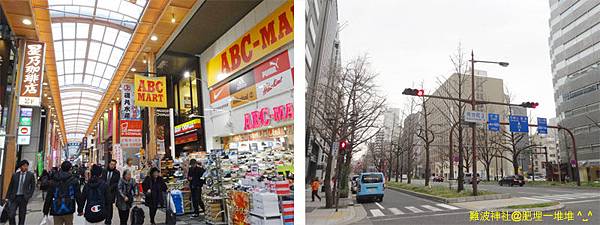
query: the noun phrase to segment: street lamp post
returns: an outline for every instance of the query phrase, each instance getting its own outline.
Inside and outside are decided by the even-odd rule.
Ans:
[[[477,62],[474,58],[474,53],[472,50],[471,55],[471,102],[470,102],[472,110],[474,111],[477,103],[475,96],[475,70],[474,66],[476,62],[481,63],[487,63],[498,64],[501,66],[506,67],[510,64],[506,62],[483,61],[479,60]],[[472,130],[472,158],[473,166],[472,164],[473,177],[476,179],[471,181],[472,185],[473,195],[476,196],[478,195],[477,182],[478,177],[477,174],[477,162],[476,155],[477,157],[476,148],[476,125],[474,122],[471,126]]]

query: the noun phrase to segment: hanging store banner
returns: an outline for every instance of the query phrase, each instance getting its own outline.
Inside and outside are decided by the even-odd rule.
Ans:
[[[134,104],[134,96],[133,98],[134,92],[134,85],[131,83],[125,83],[121,84],[121,94],[122,92],[121,101],[121,119],[126,119],[124,120],[133,119],[140,119],[140,114],[141,112],[139,107],[135,107]]]
[[[257,92],[257,99],[264,99],[293,89],[293,82],[289,58],[286,51],[276,56],[261,64],[254,69],[254,74],[256,82]]]
[[[19,100],[19,105],[24,106],[33,106],[38,107],[41,105],[42,85],[44,67],[45,57],[45,45],[43,42],[29,41],[25,41],[25,47],[23,59],[23,64],[21,70],[21,74]]]
[[[120,144],[115,144],[113,145],[112,154],[112,159],[116,160],[117,162],[117,168],[121,168],[124,164],[123,163],[123,153]]]
[[[125,149],[129,149],[134,148],[138,149],[142,147],[142,128],[143,120],[120,120],[120,133],[121,131],[120,140],[121,148]]]
[[[167,107],[166,84],[166,77],[147,77],[139,75],[135,75],[135,89],[134,94],[135,98],[134,103],[135,106],[148,107],[165,108]]]
[[[201,120],[199,119],[194,119],[178,125],[174,127],[174,132],[175,136],[181,135],[194,131],[201,128]]]
[[[229,82],[225,84],[211,90],[210,91],[210,99],[211,107],[213,108],[217,108],[225,106],[230,102]]]
[[[271,108],[265,107],[259,110],[257,110],[244,114],[244,130],[250,130],[264,127],[269,126],[275,126],[279,123],[290,120],[293,120],[294,114],[293,107],[293,103],[286,103],[288,104],[276,106]]]
[[[294,34],[293,28],[294,24],[294,17],[293,12],[294,4],[292,0],[289,0],[255,26],[207,62],[207,78],[208,86],[210,87],[265,56],[277,49],[292,41]]]

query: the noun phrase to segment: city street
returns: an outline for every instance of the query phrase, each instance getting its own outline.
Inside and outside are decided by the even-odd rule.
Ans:
[[[444,204],[402,193],[391,189],[386,189],[383,202],[379,203],[373,202],[361,204],[367,212],[367,217],[354,224],[472,224],[500,224],[517,223],[517,222],[470,221],[470,210],[458,207],[451,204]],[[509,193],[514,197],[525,197],[527,198],[561,202],[565,207],[562,212],[572,211],[574,215],[573,221],[564,220],[560,221],[553,220],[553,216],[544,216],[542,221],[538,221],[526,222],[522,221],[518,223],[541,224],[600,224],[600,191],[591,189],[561,188],[531,187],[502,187],[497,185],[485,184],[480,184],[480,190],[486,190],[501,193]],[[581,218],[588,218],[587,215],[590,210],[592,211],[592,216],[588,222],[583,222]],[[413,184],[420,184],[424,180],[414,180]],[[431,183],[435,185],[447,185],[447,183]],[[577,214],[581,210],[582,216],[578,218]],[[546,212],[545,215],[553,214],[553,212]]]

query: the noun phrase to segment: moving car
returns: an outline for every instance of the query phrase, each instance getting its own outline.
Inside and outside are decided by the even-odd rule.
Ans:
[[[473,179],[472,177],[472,173],[465,173],[464,183],[466,183],[471,184]],[[480,174],[477,174],[476,181],[478,185],[480,182]]]
[[[360,175],[353,175],[351,179],[351,190],[352,194],[356,194],[358,189],[358,184],[357,180],[359,176]]]
[[[357,190],[356,199],[358,203],[360,203],[367,199],[372,199],[378,201],[376,202],[380,202],[383,200],[385,187],[384,181],[384,177],[383,173],[379,172],[370,172],[366,173],[361,173],[357,179]]]
[[[502,186],[507,185],[512,186],[516,185],[523,186],[525,183],[523,176],[517,175],[511,175],[513,176],[508,176],[503,178],[499,181],[499,185]]]

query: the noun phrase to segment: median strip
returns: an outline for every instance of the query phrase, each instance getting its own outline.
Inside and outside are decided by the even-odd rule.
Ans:
[[[501,199],[510,197],[510,194],[498,194],[493,192],[480,190],[478,196],[472,196],[470,192],[466,190],[461,192],[457,192],[456,190],[441,186],[432,186],[428,187],[424,186],[419,186],[408,184],[393,182],[386,183],[386,187],[401,192],[415,196],[439,202],[446,203],[452,203],[473,201],[488,200]]]

